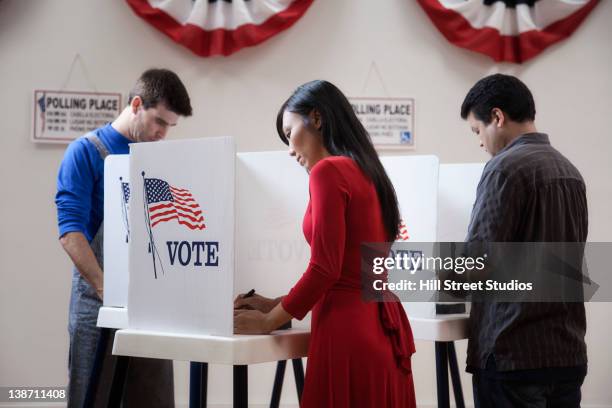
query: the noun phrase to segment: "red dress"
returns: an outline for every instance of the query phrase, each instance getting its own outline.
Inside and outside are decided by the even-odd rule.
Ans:
[[[352,407],[416,407],[410,360],[414,347],[411,329],[400,302],[380,303],[363,301],[361,293],[360,258],[360,246],[362,242],[387,242],[378,196],[374,186],[352,159],[340,156],[332,156],[320,161],[312,168],[310,176],[310,201],[303,222],[304,234],[311,248],[311,257],[307,270],[281,303],[288,313],[300,320],[312,309],[311,335],[304,389],[301,402],[301,407]]]

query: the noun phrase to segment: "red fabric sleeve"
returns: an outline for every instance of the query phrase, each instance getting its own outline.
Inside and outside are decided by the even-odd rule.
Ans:
[[[301,278],[282,301],[283,308],[293,316],[301,321],[305,316],[332,285],[340,278],[345,248],[345,237],[346,233],[345,216],[346,210],[350,196],[347,182],[332,162],[327,160],[322,160],[313,167],[310,176],[311,211],[312,223],[311,256],[309,264]]]

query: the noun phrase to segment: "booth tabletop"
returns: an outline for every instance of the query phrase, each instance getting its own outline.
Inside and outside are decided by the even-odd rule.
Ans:
[[[409,319],[413,334],[415,340],[425,340],[443,342],[455,341],[468,338],[468,324],[469,314],[456,314],[454,315],[438,316],[434,318],[409,317]]]
[[[167,333],[132,329],[118,330],[115,335],[113,354],[118,355],[211,363],[216,364],[244,365],[299,358],[307,356],[310,333],[308,329],[292,329],[275,331],[268,335],[245,335],[221,336]]]
[[[97,326],[102,328],[119,329],[124,329],[128,327],[128,317],[127,308],[121,307],[114,307],[104,306],[99,309],[98,319],[97,322]]]
[[[294,329],[276,331],[268,335],[246,335],[220,336],[171,333],[132,329],[123,329],[116,332],[113,348],[113,354],[137,357],[153,358],[211,363],[215,364],[244,365],[307,357],[310,334],[308,329]],[[452,315],[435,318],[411,318],[410,321],[415,340],[424,340],[446,342],[467,338],[467,315]]]

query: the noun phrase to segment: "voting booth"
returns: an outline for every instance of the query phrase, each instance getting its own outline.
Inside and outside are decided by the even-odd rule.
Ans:
[[[235,294],[246,293],[252,289],[263,296],[274,298],[286,294],[297,281],[308,265],[310,254],[310,249],[304,237],[302,226],[302,219],[306,210],[309,198],[308,183],[308,173],[295,160],[284,152],[264,152],[238,153],[236,159],[236,251]],[[294,322],[293,327],[310,327],[309,318],[299,322]]]
[[[129,328],[192,334],[208,334],[228,336],[233,333],[233,300],[236,295],[254,289],[263,296],[274,297],[287,293],[308,266],[310,251],[302,232],[302,221],[309,197],[307,172],[284,152],[236,153],[232,137],[132,144],[130,156],[108,156],[105,166],[105,306],[128,307]],[[482,164],[441,165],[436,156],[390,156],[380,158],[396,190],[402,218],[400,241],[431,243],[442,240],[461,241],[465,234]],[[407,312],[413,316],[429,317],[435,313],[435,303],[404,302]],[[308,327],[310,322],[306,319],[294,325]]]
[[[459,164],[441,164],[439,171],[438,196],[438,206],[437,241],[442,242],[461,242],[465,239],[468,229],[471,213],[476,197],[476,192],[484,167],[485,163],[461,163]]]
[[[381,161],[395,189],[400,209],[400,214],[407,231],[407,236],[402,240],[417,242],[435,242],[437,221],[438,179],[439,160],[436,156],[428,155],[422,156],[391,156],[381,157]]]
[[[103,304],[108,307],[127,308],[129,267],[128,262],[130,229],[129,220],[130,187],[129,178],[129,155],[110,155],[105,159],[104,176],[104,207],[105,221],[103,226],[104,230],[104,295]]]
[[[130,154],[131,199],[129,213],[131,225],[131,239],[129,245],[129,270],[128,315],[130,328],[187,333],[200,333],[231,336],[233,329],[234,240],[234,172],[235,146],[232,138],[208,138],[196,140],[132,144]]]
[[[484,163],[461,163],[457,164],[439,164],[436,187],[436,214],[435,237],[432,241],[441,242],[463,242],[467,233],[472,209],[476,196],[476,190],[484,167]],[[410,316],[429,318],[433,318],[441,314],[466,313],[470,305],[462,302],[456,303],[422,302],[404,302],[404,307]],[[431,275],[431,279],[437,278]],[[413,242],[420,242],[418,239]]]

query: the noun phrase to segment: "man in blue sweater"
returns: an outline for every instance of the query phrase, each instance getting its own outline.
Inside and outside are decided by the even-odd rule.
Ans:
[[[76,140],[69,145],[59,169],[56,199],[60,242],[74,264],[69,315],[69,327],[70,341],[68,407],[82,407],[94,361],[100,330],[96,326],[98,311],[102,303],[103,293],[103,263],[102,244],[103,240],[104,158],[109,154],[129,154],[129,143],[158,141],[164,139],[169,128],[175,126],[180,116],[191,116],[192,110],[188,94],[184,85],[174,72],[163,69],[150,69],[143,73],[129,94],[128,105],[114,121]],[[172,361],[134,359],[130,364],[124,401],[127,406],[160,407],[174,406]],[[96,404],[102,403],[98,397]]]

